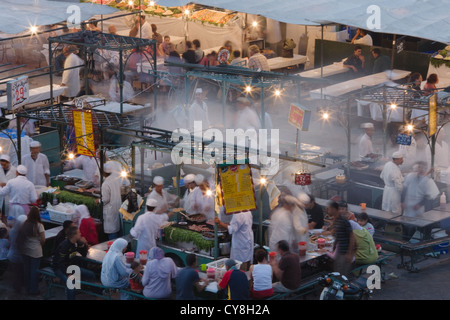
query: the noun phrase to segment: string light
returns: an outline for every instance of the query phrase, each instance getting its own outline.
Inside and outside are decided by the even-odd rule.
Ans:
[[[248,94],[249,93],[252,91],[252,88],[249,86],[246,86],[245,90]]]

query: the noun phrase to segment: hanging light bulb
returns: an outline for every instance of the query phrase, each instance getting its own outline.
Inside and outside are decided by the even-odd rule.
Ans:
[[[133,6],[134,2],[131,0],[128,2],[129,7],[130,6]]]
[[[392,109],[394,109],[398,106],[395,104],[391,104],[390,107]]]
[[[212,194],[212,192],[209,188],[206,192],[207,197],[208,196],[211,196]]]
[[[253,21],[252,25],[253,27],[257,27],[258,26],[258,22],[257,21]]]
[[[275,96],[280,96],[281,95],[281,91],[277,89],[276,91],[275,89]]]
[[[329,114],[326,112],[325,111],[322,115],[322,117],[324,120],[328,120],[329,118]]]
[[[189,15],[190,13],[190,12],[187,8],[184,12],[185,15]]]
[[[126,178],[127,176],[127,172],[124,170],[121,171],[121,176],[122,178]]]
[[[261,178],[260,180],[260,184],[263,185],[265,185],[267,181],[265,178]]]
[[[74,159],[75,155],[71,152],[68,154],[68,158],[71,160]]]
[[[249,93],[252,91],[252,88],[249,86],[246,86],[245,90],[248,94]]]
[[[412,132],[414,128],[412,124],[408,124],[410,125],[407,125],[407,130],[411,132],[411,130]]]
[[[36,26],[31,26],[29,29],[32,34],[36,34],[38,30],[38,27]]]

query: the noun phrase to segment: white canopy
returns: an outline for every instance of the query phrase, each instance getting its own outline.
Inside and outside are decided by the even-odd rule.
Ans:
[[[80,9],[81,21],[87,20],[96,14],[109,14],[118,10],[111,7],[88,3],[81,3],[78,1],[70,1],[30,0],[1,0],[0,5],[0,32],[10,34],[17,34],[28,30],[31,26],[48,25],[65,21],[74,13],[70,11],[68,14],[67,10],[70,5],[77,5]]]
[[[406,35],[445,43],[450,45],[450,1],[446,0],[350,0],[285,0],[281,1],[269,0],[198,0],[194,3],[225,9],[259,15],[286,23],[304,25],[314,25],[332,23],[337,23],[365,29],[369,29],[366,22],[373,17],[373,11],[366,12],[370,6],[376,5],[380,11],[380,28],[368,30],[374,32]],[[191,2],[183,0],[160,0],[156,3],[165,6],[181,6]]]

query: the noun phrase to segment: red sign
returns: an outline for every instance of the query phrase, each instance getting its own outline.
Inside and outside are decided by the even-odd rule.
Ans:
[[[305,111],[296,105],[295,104],[291,104],[289,113],[289,117],[288,122],[295,127],[300,130],[303,130],[303,124],[305,113]]]
[[[296,173],[295,176],[295,185],[310,185],[311,183],[311,173]]]

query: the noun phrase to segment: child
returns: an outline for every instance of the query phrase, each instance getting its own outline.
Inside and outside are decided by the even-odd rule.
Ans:
[[[373,226],[369,221],[369,217],[368,217],[367,213],[363,212],[358,215],[358,217],[357,222],[364,228],[368,230],[372,237],[374,236],[375,230]]]
[[[142,279],[143,273],[142,275],[143,266],[138,262],[135,261],[131,263],[131,269],[134,271],[130,274],[129,279],[130,286],[132,291],[139,293],[143,293],[142,292],[144,288],[142,284]]]
[[[9,244],[8,235],[8,230],[5,228],[0,228],[0,278],[6,270],[8,266],[8,261],[7,257],[9,250],[10,242]]]
[[[272,278],[273,271],[271,266],[268,262],[268,254],[266,250],[262,249],[258,249],[255,255],[258,264],[255,265],[251,265],[249,271],[250,275],[250,279],[253,280],[252,293],[252,297],[255,299],[263,299],[269,297],[273,295]]]

